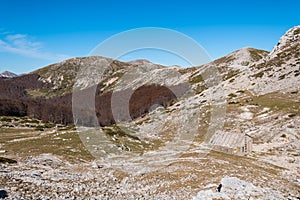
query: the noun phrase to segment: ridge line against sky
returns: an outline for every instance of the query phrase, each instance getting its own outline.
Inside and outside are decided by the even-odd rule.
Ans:
[[[214,60],[218,58],[243,47],[251,47],[271,51],[283,34],[290,28],[300,24],[300,2],[295,0],[277,1],[260,1],[256,0],[240,2],[235,0],[229,1],[198,1],[194,0],[188,1],[162,1],[154,0],[150,2],[132,1],[100,1],[66,0],[62,1],[56,0],[49,1],[27,0],[29,1],[2,0],[0,16],[0,72],[7,70],[20,74],[29,72],[52,63],[58,62],[71,57],[80,57],[87,56],[92,49],[104,40],[117,33],[135,28],[146,27],[159,27],[171,29],[181,32],[194,39],[207,50]],[[146,50],[124,56],[123,60],[145,59],[165,65],[186,65],[183,60],[171,54]]]

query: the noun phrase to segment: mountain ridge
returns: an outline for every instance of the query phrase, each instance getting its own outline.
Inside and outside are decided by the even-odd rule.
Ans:
[[[113,91],[114,87],[122,77],[126,73],[130,70],[138,70],[141,66],[149,68],[153,77],[146,77],[152,79],[157,79],[165,73],[167,74],[170,68],[154,64],[149,61],[141,60],[127,62],[123,62],[99,56],[90,56],[92,57],[73,58],[54,64],[45,67],[34,71],[26,75],[18,77],[20,81],[19,86],[14,86],[14,88],[23,88],[23,94],[27,99],[37,99],[45,101],[53,99],[59,99],[71,95],[76,80],[80,79],[77,75],[80,70],[83,74],[83,81],[92,74],[97,75],[97,71],[88,71],[89,68],[101,70],[98,66],[105,64],[110,65],[104,73],[104,77],[100,77],[100,82],[93,83],[98,85],[100,93],[108,93]],[[266,91],[276,91],[276,84],[262,84],[266,82],[278,81],[283,84],[279,87],[287,87],[292,84],[291,82],[299,81],[297,78],[297,69],[300,59],[296,57],[296,64],[292,66],[296,76],[289,79],[284,78],[285,74],[291,74],[292,71],[282,73],[288,70],[283,66],[280,72],[274,70],[272,65],[276,66],[283,64],[283,60],[291,58],[273,57],[280,48],[281,54],[284,52],[283,48],[277,45],[271,53],[266,51],[247,47],[235,51],[221,58],[201,66],[185,69],[176,67],[171,69],[182,73],[179,83],[188,82],[196,93],[201,92],[205,89],[205,83],[201,74],[207,68],[214,66],[217,68],[226,86],[223,90],[229,94],[239,89],[249,90],[255,93],[263,93],[261,88],[266,88]],[[300,42],[298,37],[299,26],[291,29],[285,35],[281,37],[280,41],[294,41],[293,50],[288,46],[286,51],[292,51],[287,55],[297,57],[299,51],[294,50],[300,50],[299,46]],[[22,77],[33,77],[33,82],[38,80],[37,87],[26,87],[26,82],[27,78],[22,79]],[[82,88],[90,87],[91,83],[81,82]],[[272,73],[281,80],[274,79],[267,73]],[[263,78],[267,81],[260,81],[255,85],[255,81]],[[5,96],[6,89],[3,89],[1,94]],[[13,83],[13,80],[4,84]],[[281,42],[281,45],[286,44],[286,42]],[[119,89],[123,90],[125,85]],[[292,36],[294,32],[297,36]],[[282,39],[287,37],[292,39]],[[280,81],[282,80],[291,80],[289,81]],[[14,94],[11,91],[10,95]]]

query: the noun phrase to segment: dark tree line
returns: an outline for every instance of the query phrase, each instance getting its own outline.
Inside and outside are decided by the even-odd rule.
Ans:
[[[74,123],[72,109],[72,93],[62,96],[58,96],[50,98],[45,98],[41,97],[33,98],[27,94],[26,90],[31,89],[50,89],[52,85],[50,84],[39,81],[39,75],[35,74],[31,74],[9,79],[0,79],[0,115],[9,116],[26,116],[39,119],[45,122],[49,122],[68,125]],[[159,105],[166,107],[177,98],[173,91],[178,91],[175,93],[182,95],[185,93],[188,88],[181,85],[173,86],[172,88],[156,85],[149,85],[147,86],[143,86],[134,91],[128,89],[117,93],[121,98],[120,98],[114,110],[119,114],[118,119],[122,119],[122,114],[128,109],[132,120],[146,114],[149,112],[152,105]],[[98,91],[102,86],[99,84],[95,94],[95,105],[90,105],[89,109],[81,110],[80,111],[82,121],[77,123],[86,126],[94,126],[100,124],[101,126],[105,126],[114,124],[115,120],[113,116],[111,105],[112,92],[102,93]],[[83,97],[89,92],[90,88],[88,88],[80,92]],[[132,94],[129,99],[129,102],[122,99],[123,94],[124,98],[127,94]],[[96,115],[96,123],[93,119],[93,115]]]

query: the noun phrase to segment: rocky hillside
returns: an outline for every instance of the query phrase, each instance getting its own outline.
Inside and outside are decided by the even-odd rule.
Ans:
[[[109,68],[103,73],[103,77],[100,77],[99,82],[95,83],[97,87],[96,103],[97,111],[99,114],[99,123],[102,125],[112,125],[114,122],[111,111],[110,98],[111,100],[112,90],[118,79],[126,72],[132,69],[138,69],[139,65],[116,61],[107,58],[99,57],[88,57],[86,58],[76,58],[72,59],[40,69],[29,74],[9,79],[5,79],[1,80],[0,92],[1,96],[0,103],[0,115],[19,116],[26,116],[40,119],[46,122],[69,124],[73,124],[72,107],[72,92],[74,84],[76,81],[78,71],[81,70],[85,73],[83,76],[85,78],[91,74],[98,75],[93,70],[93,73],[82,69],[101,70],[101,64],[110,62]],[[176,98],[165,88],[158,85],[147,85],[142,84],[140,88],[136,91],[141,98],[136,95],[131,102],[131,115],[135,118],[147,113],[152,104],[158,104],[164,106]],[[94,85],[84,81],[81,83],[83,95],[93,87]],[[146,62],[147,66],[162,70],[162,66]],[[120,92],[134,89],[125,85],[120,88]],[[99,67],[90,69],[91,66]],[[150,94],[154,96],[145,95],[145,93]]]
[[[19,167],[2,164],[7,169],[1,181],[14,177],[8,186],[18,194],[12,197],[30,197],[16,186],[20,184],[32,191],[39,183],[41,190],[37,193],[52,198],[82,195],[82,199],[96,196],[101,199],[144,199],[204,199],[300,199],[300,175],[300,96],[300,25],[288,30],[271,52],[250,48],[244,48],[205,65],[186,68],[161,66],[145,60],[122,62],[101,57],[75,58],[34,71],[29,74],[9,79],[0,79],[0,115],[6,116],[0,119],[3,135],[0,147],[5,150],[6,155],[20,161]],[[125,154],[131,152],[133,156],[120,161],[118,156],[112,155],[110,166],[106,167],[103,163],[91,162],[95,152],[105,150],[95,146],[94,137],[84,135],[84,139],[80,140],[72,128],[56,124],[72,125],[75,120],[80,125],[91,127],[99,124],[102,131],[117,151]],[[217,130],[219,134],[244,133],[253,139],[253,147],[251,152],[245,156],[231,155],[215,151],[203,152],[202,141],[208,141]],[[81,118],[73,119],[72,102],[73,88],[83,100],[91,91],[95,91],[95,104],[88,108],[96,111],[96,122],[87,110],[81,109]],[[189,145],[181,156],[165,164],[162,149],[171,154],[185,145]],[[167,167],[155,171],[136,173],[130,172],[163,165]],[[141,155],[151,155],[152,162],[138,162]],[[48,188],[55,188],[58,182],[61,188],[56,195],[48,192]],[[221,182],[224,187],[220,192],[215,191]],[[23,130],[14,132],[15,139],[9,133],[14,130]],[[114,97],[118,97],[119,102],[114,105]],[[163,148],[173,146],[173,152]],[[101,191],[95,190],[101,182]],[[83,106],[90,102],[78,102]],[[128,99],[128,114],[125,104]],[[36,175],[30,173],[37,168]],[[179,139],[176,133],[184,135]],[[44,126],[42,131],[36,127]],[[96,179],[92,174],[100,175]],[[60,174],[67,174],[66,179]],[[77,186],[73,180],[80,182]],[[113,115],[115,110],[119,115]]]

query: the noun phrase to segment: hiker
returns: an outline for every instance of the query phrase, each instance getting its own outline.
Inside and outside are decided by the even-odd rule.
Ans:
[[[220,184],[217,189],[219,193],[221,191],[222,185],[223,184]]]

